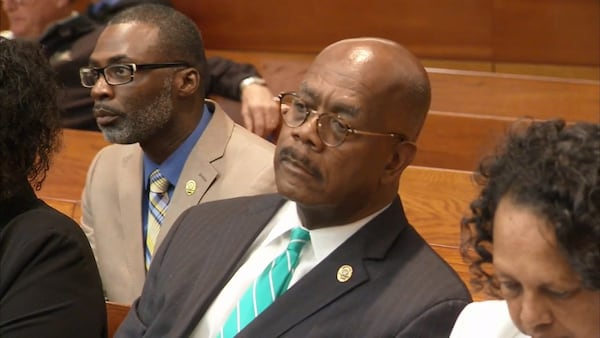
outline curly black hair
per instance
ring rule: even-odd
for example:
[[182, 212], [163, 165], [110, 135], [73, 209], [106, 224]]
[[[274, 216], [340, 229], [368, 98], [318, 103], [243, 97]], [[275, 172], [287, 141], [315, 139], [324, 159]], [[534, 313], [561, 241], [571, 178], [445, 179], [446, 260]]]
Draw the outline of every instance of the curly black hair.
[[462, 236], [461, 254], [470, 267], [473, 276], [471, 283], [478, 290], [484, 289], [488, 294], [500, 298], [499, 288], [494, 278], [492, 266], [493, 220], [498, 204], [502, 198], [508, 196], [513, 202], [532, 209], [547, 220], [556, 236], [559, 247], [569, 263], [579, 276], [584, 287], [593, 290], [600, 290], [600, 124], [581, 122], [568, 125], [562, 119], [542, 122], [520, 121], [513, 125], [505, 143], [499, 147], [495, 155], [485, 158], [475, 173], [474, 179], [482, 188], [480, 195], [470, 205], [471, 214], [462, 220]]
[[1, 39], [0, 46], [0, 201], [10, 198], [23, 186], [22, 182], [28, 180], [36, 190], [39, 190], [49, 168], [52, 155], [59, 149], [61, 129], [60, 124], [60, 113], [57, 101], [57, 93], [58, 87], [55, 74], [37, 42]]

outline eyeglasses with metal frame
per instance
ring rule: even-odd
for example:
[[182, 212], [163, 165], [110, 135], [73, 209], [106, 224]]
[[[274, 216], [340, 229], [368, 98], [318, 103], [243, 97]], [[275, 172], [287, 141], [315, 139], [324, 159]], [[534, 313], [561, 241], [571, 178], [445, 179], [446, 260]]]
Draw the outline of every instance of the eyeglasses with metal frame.
[[342, 144], [349, 134], [356, 134], [368, 136], [390, 137], [399, 139], [400, 142], [404, 142], [409, 139], [403, 134], [391, 132], [383, 133], [360, 130], [353, 128], [340, 116], [332, 112], [320, 114], [315, 110], [310, 108], [309, 105], [294, 92], [285, 92], [278, 95], [280, 113], [285, 124], [291, 128], [295, 128], [300, 126], [306, 122], [311, 114], [317, 115], [317, 133], [324, 144], [330, 147], [336, 147]]
[[126, 84], [133, 81], [137, 71], [164, 68], [185, 67], [189, 67], [188, 63], [178, 62], [176, 63], [163, 63], [141, 64], [129, 63], [117, 64], [113, 64], [103, 67], [81, 67], [79, 71], [82, 86], [88, 88], [92, 88], [100, 78], [100, 75], [103, 75], [105, 80], [108, 84], [113, 86]]

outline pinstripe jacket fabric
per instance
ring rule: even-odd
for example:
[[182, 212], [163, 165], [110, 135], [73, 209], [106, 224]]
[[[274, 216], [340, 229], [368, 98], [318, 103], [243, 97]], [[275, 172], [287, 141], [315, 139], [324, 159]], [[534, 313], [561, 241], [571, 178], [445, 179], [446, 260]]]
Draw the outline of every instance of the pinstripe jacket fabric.
[[[407, 221], [400, 201], [397, 197], [390, 207], [368, 223], [309, 272], [243, 330], [237, 337], [447, 337], [459, 313], [471, 299], [467, 289], [456, 274], [425, 242]], [[219, 292], [239, 266], [241, 258], [259, 233], [285, 201], [281, 195], [261, 195], [213, 202], [188, 209], [176, 222], [157, 253], [152, 265], [141, 296], [133, 305], [131, 310], [117, 333], [117, 337], [188, 337]], [[341, 265], [350, 265], [354, 271], [348, 280], [342, 281], [336, 277]]]

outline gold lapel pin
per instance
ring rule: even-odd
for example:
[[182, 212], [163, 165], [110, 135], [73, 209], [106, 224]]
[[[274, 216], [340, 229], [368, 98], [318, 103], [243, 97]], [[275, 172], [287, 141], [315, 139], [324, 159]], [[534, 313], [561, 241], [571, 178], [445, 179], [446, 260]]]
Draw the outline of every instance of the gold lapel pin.
[[352, 277], [353, 269], [350, 265], [343, 265], [338, 269], [337, 274], [337, 280], [342, 283], [346, 282]]
[[188, 196], [190, 196], [195, 193], [196, 189], [197, 186], [195, 181], [193, 180], [188, 180], [185, 185], [185, 191]]

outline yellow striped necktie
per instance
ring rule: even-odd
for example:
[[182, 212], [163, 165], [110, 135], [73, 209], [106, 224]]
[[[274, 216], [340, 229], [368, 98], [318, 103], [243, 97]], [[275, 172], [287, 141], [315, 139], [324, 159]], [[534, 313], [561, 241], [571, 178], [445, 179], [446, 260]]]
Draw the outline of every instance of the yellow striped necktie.
[[160, 173], [159, 169], [155, 169], [150, 175], [149, 180], [149, 198], [146, 237], [145, 260], [146, 271], [148, 270], [155, 250], [156, 241], [169, 203], [168, 189], [170, 185], [169, 181]]

